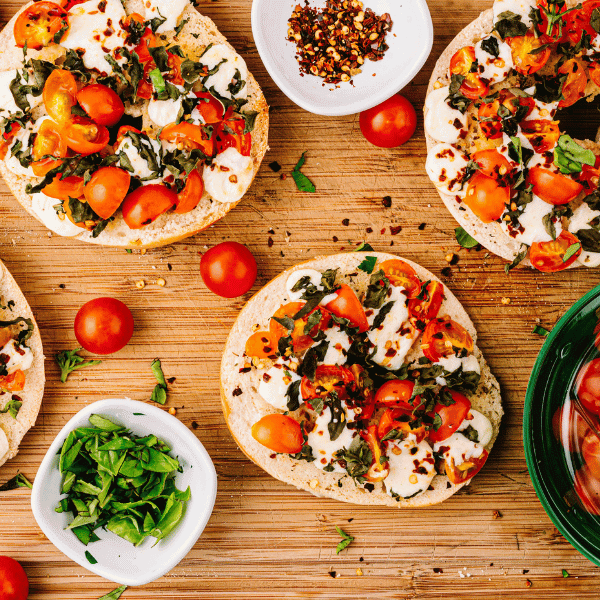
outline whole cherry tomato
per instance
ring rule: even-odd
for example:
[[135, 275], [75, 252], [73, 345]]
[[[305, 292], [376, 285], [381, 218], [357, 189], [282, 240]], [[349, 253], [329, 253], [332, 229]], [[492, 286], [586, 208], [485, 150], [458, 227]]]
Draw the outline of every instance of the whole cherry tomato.
[[[532, 265], [541, 272], [557, 272], [565, 269], [575, 262], [582, 251], [581, 245], [576, 237], [564, 229], [559, 236], [554, 240], [546, 242], [534, 242], [531, 246], [529, 252], [529, 258]], [[566, 252], [572, 247], [576, 248], [575, 252], [569, 258], [565, 260]], [[579, 243], [579, 246], [574, 246]]]
[[359, 123], [362, 134], [370, 143], [378, 147], [389, 148], [397, 147], [408, 141], [413, 135], [416, 129], [417, 120], [415, 110], [411, 103], [403, 96], [397, 94], [380, 104], [360, 113]]
[[245, 246], [236, 242], [223, 242], [208, 250], [202, 257], [200, 265], [201, 276], [206, 286], [213, 292], [220, 296], [228, 298], [238, 297], [248, 292], [255, 282], [257, 274], [257, 266], [255, 258]]
[[165, 186], [158, 184], [150, 184], [139, 188], [127, 196], [122, 206], [122, 213], [126, 224], [132, 229], [140, 229], [152, 223], [161, 215], [177, 204], [177, 194]]
[[86, 350], [95, 354], [112, 354], [122, 349], [131, 339], [134, 329], [134, 321], [131, 312], [124, 303], [116, 299], [108, 297], [103, 297], [89, 301], [81, 307], [76, 316], [74, 324], [75, 334], [80, 345]]
[[0, 556], [0, 599], [5, 600], [27, 600], [29, 592], [29, 583], [25, 572], [21, 565], [15, 560], [6, 556]]
[[109, 166], [100, 169], [93, 174], [90, 180], [84, 189], [84, 195], [86, 200], [94, 212], [103, 219], [108, 219], [115, 213], [127, 195], [129, 189], [131, 178], [130, 174], [126, 171], [117, 167]]
[[98, 84], [92, 84], [82, 89], [77, 95], [77, 100], [82, 108], [93, 121], [99, 125], [110, 127], [116, 125], [123, 116], [125, 109], [123, 102], [119, 96], [110, 88], [104, 85]]
[[253, 438], [264, 446], [275, 452], [293, 454], [301, 452], [303, 444], [303, 437], [300, 424], [291, 417], [287, 415], [279, 414], [270, 414], [263, 417], [257, 422], [252, 425], [251, 432]]
[[[39, 50], [53, 43], [59, 43], [67, 33], [69, 28], [69, 22], [66, 10], [54, 2], [46, 1], [41, 1], [28, 6], [18, 17], [14, 26], [14, 36], [17, 47], [24, 48], [26, 44], [29, 49]], [[60, 31], [62, 34], [56, 39]]]

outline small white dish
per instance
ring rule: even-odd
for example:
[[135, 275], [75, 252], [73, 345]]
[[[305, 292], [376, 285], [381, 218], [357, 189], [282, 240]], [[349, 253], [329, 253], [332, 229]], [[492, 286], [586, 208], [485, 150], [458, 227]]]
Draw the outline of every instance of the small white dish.
[[[71, 559], [83, 567], [111, 581], [132, 586], [144, 585], [161, 577], [177, 565], [191, 549], [204, 529], [212, 512], [216, 496], [217, 478], [213, 463], [203, 446], [191, 431], [177, 419], [155, 406], [127, 399], [110, 399], [96, 402], [82, 409], [65, 425], [48, 450], [35, 477], [31, 500], [34, 517], [44, 533], [55, 546]], [[154, 434], [168, 444], [183, 466], [183, 472], [176, 475], [175, 482], [179, 489], [191, 488], [191, 498], [187, 503], [184, 517], [175, 530], [156, 545], [154, 538], [148, 538], [138, 547], [108, 531], [97, 529], [96, 533], [102, 540], [84, 546], [74, 534], [65, 528], [72, 519], [71, 513], [56, 513], [55, 508], [64, 496], [59, 493], [62, 479], [58, 467], [60, 450], [68, 434], [77, 427], [88, 426], [88, 417], [93, 414], [100, 414], [125, 426], [138, 436]], [[98, 562], [92, 566], [85, 555], [86, 549]]]
[[[378, 15], [389, 13], [393, 22], [392, 30], [387, 34], [386, 42], [389, 46], [382, 60], [375, 62], [366, 59], [361, 72], [353, 78], [354, 86], [341, 82], [337, 90], [334, 85], [324, 83], [320, 77], [300, 73], [295, 44], [287, 41], [288, 21], [299, 0], [253, 0], [251, 16], [253, 34], [256, 46], [267, 71], [284, 94], [299, 106], [312, 113], [328, 116], [339, 116], [358, 113], [381, 103], [399, 91], [410, 82], [426, 62], [433, 44], [433, 26], [426, 0], [363, 0], [364, 8], [370, 8]], [[325, 1], [314, 2], [310, 4], [317, 8], [324, 7]]]

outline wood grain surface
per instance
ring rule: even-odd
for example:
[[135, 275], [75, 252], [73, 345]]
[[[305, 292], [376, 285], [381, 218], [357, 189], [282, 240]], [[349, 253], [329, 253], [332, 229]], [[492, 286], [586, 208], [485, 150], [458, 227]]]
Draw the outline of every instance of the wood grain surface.
[[[21, 471], [32, 480], [45, 451], [65, 422], [83, 406], [101, 398], [125, 396], [147, 401], [155, 383], [149, 367], [153, 357], [161, 357], [166, 377], [176, 377], [168, 400], [182, 422], [193, 429], [216, 463], [219, 489], [214, 512], [201, 538], [180, 565], [155, 583], [127, 590], [123, 600], [154, 598], [193, 599], [319, 598], [419, 599], [454, 598], [598, 598], [599, 569], [575, 551], [553, 526], [535, 495], [526, 467], [522, 444], [522, 417], [527, 381], [543, 339], [531, 333], [536, 322], [550, 328], [574, 301], [600, 282], [600, 270], [579, 269], [550, 276], [522, 269], [505, 276], [503, 261], [483, 251], [458, 251], [453, 231], [456, 226], [424, 172], [425, 146], [421, 114], [427, 81], [436, 59], [453, 36], [492, 3], [487, 0], [428, 0], [436, 31], [432, 55], [421, 72], [403, 92], [417, 108], [419, 122], [416, 136], [400, 149], [384, 150], [369, 145], [361, 136], [357, 116], [330, 118], [314, 116], [295, 106], [278, 90], [263, 67], [250, 34], [250, 0], [200, 0], [198, 9], [212, 18], [246, 60], [264, 90], [271, 109], [270, 151], [255, 182], [241, 205], [206, 232], [178, 244], [142, 254], [92, 246], [51, 235], [21, 209], [4, 184], [0, 183], [0, 255], [23, 289], [38, 319], [47, 358], [47, 389], [37, 424], [25, 438], [18, 456], [0, 469], [0, 483]], [[440, 506], [415, 511], [359, 507], [317, 498], [274, 480], [244, 457], [230, 436], [220, 409], [218, 371], [224, 341], [244, 299], [224, 300], [208, 292], [199, 275], [200, 255], [208, 248], [226, 239], [245, 242], [257, 258], [260, 274], [253, 292], [285, 268], [318, 255], [347, 251], [365, 239], [377, 250], [397, 252], [440, 275], [448, 252], [457, 250], [460, 260], [443, 279], [463, 303], [477, 326], [480, 346], [501, 384], [506, 413], [499, 439], [486, 466], [469, 487]], [[32, 516], [29, 490], [18, 490], [0, 495], [0, 551], [21, 561], [29, 575], [32, 600], [90, 600], [107, 593], [114, 585], [71, 562], [44, 537]], [[137, 327], [130, 345], [98, 366], [72, 375], [67, 384], [60, 384], [53, 354], [76, 345], [72, 324], [77, 310], [86, 300], [105, 295], [121, 298], [132, 309]], [[315, 194], [299, 193], [290, 177], [282, 181], [280, 174], [290, 172], [304, 150], [308, 152], [304, 171], [318, 187]], [[354, 544], [336, 556], [336, 524], [356, 538]], [[23, 2], [19, 0], [0, 0], [0, 20], [6, 22]], [[591, 133], [600, 125], [597, 111], [588, 115]], [[277, 175], [267, 165], [276, 160], [284, 167]], [[385, 195], [393, 198], [390, 209], [381, 203]], [[162, 276], [168, 283], [163, 289], [154, 283]], [[402, 228], [392, 236], [390, 226]], [[145, 281], [142, 291], [134, 284]]]

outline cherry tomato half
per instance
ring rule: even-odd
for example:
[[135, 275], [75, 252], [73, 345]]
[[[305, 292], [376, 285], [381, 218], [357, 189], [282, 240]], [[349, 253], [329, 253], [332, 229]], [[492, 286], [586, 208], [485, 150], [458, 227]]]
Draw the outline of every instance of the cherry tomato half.
[[13, 123], [10, 128], [10, 130], [4, 133], [0, 139], [0, 159], [4, 160], [8, 151], [9, 147], [12, 145], [14, 137], [21, 129], [21, 126], [17, 123]]
[[534, 32], [529, 32], [522, 36], [513, 37], [506, 39], [510, 46], [513, 60], [514, 68], [518, 73], [525, 75], [530, 75], [542, 69], [550, 57], [551, 52], [551, 48], [547, 47], [540, 51], [532, 54], [531, 52], [541, 48], [543, 44], [541, 38], [535, 36]]
[[483, 449], [482, 453], [478, 458], [473, 457], [459, 465], [455, 465], [453, 458], [445, 461], [446, 474], [451, 482], [456, 485], [467, 481], [476, 475], [481, 469], [487, 460], [489, 454], [487, 450]]
[[251, 152], [252, 140], [250, 133], [244, 133], [245, 127], [245, 123], [244, 119], [230, 119], [219, 124], [216, 130], [216, 153], [220, 154], [230, 147], [235, 148], [242, 156], [250, 156]]
[[435, 421], [440, 421], [437, 429], [433, 428], [428, 432], [429, 439], [433, 442], [439, 442], [446, 439], [456, 432], [458, 428], [467, 416], [471, 408], [471, 404], [467, 397], [460, 393], [453, 390], [448, 390], [454, 401], [454, 403], [447, 406], [437, 403], [434, 409], [434, 414], [440, 417]]
[[29, 592], [29, 583], [25, 572], [21, 565], [15, 560], [6, 556], [0, 556], [0, 598], [3, 600], [27, 600]]
[[524, 136], [529, 140], [536, 152], [541, 153], [545, 152], [555, 147], [561, 134], [559, 128], [558, 121], [552, 121], [545, 119], [531, 119], [533, 120], [522, 121], [520, 125]]
[[510, 200], [510, 187], [498, 185], [497, 180], [480, 172], [476, 172], [469, 181], [466, 194], [463, 201], [465, 205], [469, 207], [475, 215], [481, 219], [484, 223], [489, 223], [500, 218], [505, 210], [506, 205]]
[[447, 318], [437, 318], [429, 322], [424, 331], [421, 347], [425, 356], [433, 362], [437, 362], [440, 358], [454, 355], [458, 351], [465, 350], [470, 354], [473, 350], [473, 341], [471, 336], [467, 330], [460, 324], [446, 317]]
[[474, 46], [468, 46], [462, 48], [455, 53], [451, 59], [450, 64], [450, 73], [456, 75], [462, 75], [464, 79], [460, 87], [460, 92], [466, 97], [473, 100], [486, 96], [489, 91], [489, 84], [476, 73], [471, 70], [472, 66], [475, 61], [475, 50]]
[[140, 229], [152, 223], [161, 215], [177, 204], [177, 194], [165, 186], [158, 184], [150, 184], [139, 188], [127, 196], [122, 206], [123, 218], [130, 229]]
[[[14, 28], [14, 36], [17, 47], [24, 48], [26, 43], [29, 49], [39, 50], [55, 42], [60, 42], [68, 32], [69, 22], [66, 10], [54, 2], [42, 1], [33, 4], [24, 10], [16, 20]], [[62, 31], [61, 39], [55, 40], [55, 37]]]
[[31, 165], [33, 171], [36, 176], [41, 177], [45, 176], [48, 172], [62, 164], [62, 160], [55, 160], [55, 158], [63, 158], [67, 156], [68, 150], [67, 144], [61, 133], [61, 129], [55, 122], [50, 119], [46, 119], [42, 123], [35, 138], [32, 151], [32, 157], [34, 161]]
[[131, 339], [134, 329], [134, 321], [130, 310], [124, 303], [116, 299], [108, 297], [103, 297], [89, 301], [81, 307], [76, 316], [74, 324], [75, 334], [79, 343], [83, 348], [91, 353], [105, 355], [114, 353], [122, 349]]
[[361, 132], [368, 142], [378, 147], [389, 148], [397, 147], [408, 141], [413, 135], [416, 129], [417, 119], [415, 110], [411, 103], [403, 96], [397, 94], [380, 104], [360, 113], [359, 122]]
[[46, 195], [52, 198], [63, 200], [67, 200], [70, 198], [81, 198], [84, 193], [84, 180], [82, 177], [74, 176], [70, 176], [60, 180], [61, 175], [57, 175], [52, 182], [44, 187], [43, 192]]
[[[313, 338], [319, 329], [324, 330], [330, 326], [331, 322], [331, 316], [329, 311], [321, 306], [317, 307], [304, 317], [294, 320], [294, 326], [291, 333], [279, 322], [275, 319], [281, 319], [288, 317], [293, 319], [306, 303], [303, 302], [293, 302], [280, 306], [271, 319], [269, 327], [272, 335], [272, 341], [276, 346], [280, 338], [291, 335], [295, 354], [300, 354], [314, 344]], [[307, 335], [304, 332], [309, 315], [320, 310], [321, 318], [318, 324]]]
[[49, 116], [58, 123], [64, 123], [70, 120], [72, 116], [71, 110], [77, 103], [76, 97], [78, 88], [76, 79], [69, 70], [55, 69], [49, 76], [45, 83], [43, 91], [43, 101]]
[[510, 164], [507, 159], [496, 150], [494, 149], [487, 149], [476, 152], [472, 155], [472, 159], [479, 167], [479, 173], [495, 179], [500, 179], [507, 175], [510, 170]]
[[582, 454], [585, 462], [592, 475], [600, 480], [600, 439], [590, 429], [584, 439], [581, 449]]
[[419, 295], [421, 288], [421, 283], [414, 269], [407, 263], [399, 259], [389, 259], [380, 264], [379, 269], [382, 270], [392, 285], [404, 288], [408, 298], [414, 298]]
[[409, 313], [414, 317], [420, 320], [427, 322], [436, 317], [441, 307], [444, 297], [444, 291], [443, 284], [437, 281], [430, 281], [427, 285], [422, 299], [413, 298], [409, 300], [408, 305]]
[[363, 306], [352, 289], [344, 283], [335, 293], [337, 297], [326, 305], [326, 309], [338, 317], [348, 319], [352, 325], [358, 327], [360, 333], [367, 331], [369, 326]]
[[568, 107], [574, 104], [585, 95], [585, 90], [587, 83], [587, 76], [582, 62], [576, 59], [569, 59], [558, 68], [558, 73], [562, 75], [567, 74], [567, 78], [561, 89], [564, 97], [557, 105], [561, 108]]
[[185, 187], [177, 196], [178, 199], [176, 207], [173, 212], [179, 214], [184, 214], [189, 212], [196, 208], [202, 197], [204, 192], [204, 183], [202, 177], [198, 169], [192, 170], [187, 179]]
[[536, 104], [532, 97], [524, 98], [517, 97], [506, 89], [502, 89], [499, 94], [498, 97], [491, 102], [481, 104], [478, 110], [478, 119], [480, 127], [484, 135], [489, 139], [497, 139], [502, 138], [502, 127], [504, 118], [510, 118], [507, 116], [503, 117], [499, 115], [500, 107], [508, 110], [511, 117], [515, 115], [520, 107], [525, 107], [523, 114], [523, 118], [529, 115]]
[[264, 446], [275, 452], [293, 454], [301, 452], [303, 444], [303, 436], [300, 424], [291, 417], [287, 415], [279, 414], [270, 414], [263, 417], [257, 422], [252, 425], [251, 432], [253, 438]]
[[200, 270], [203, 281], [210, 290], [220, 296], [228, 298], [238, 297], [248, 292], [256, 280], [257, 272], [256, 260], [250, 251], [244, 246], [236, 242], [222, 242], [209, 250], [201, 257]]
[[245, 354], [250, 357], [261, 358], [275, 358], [277, 351], [277, 345], [273, 340], [272, 332], [261, 331], [257, 331], [248, 338], [245, 345]]
[[62, 131], [69, 147], [77, 153], [84, 155], [90, 155], [99, 152], [107, 146], [110, 139], [110, 135], [108, 130], [105, 126], [96, 124], [89, 118], [74, 116], [71, 120], [64, 123]]
[[206, 124], [216, 124], [223, 120], [225, 109], [222, 103], [211, 94], [208, 92], [196, 92], [196, 96], [200, 99], [197, 108]]
[[566, 175], [554, 172], [539, 166], [535, 166], [529, 169], [526, 181], [528, 185], [533, 184], [533, 193], [540, 197], [544, 201], [554, 205], [559, 205], [566, 204], [577, 197], [583, 189], [583, 186]]
[[[545, 272], [557, 272], [565, 269], [575, 262], [582, 251], [581, 245], [576, 237], [564, 229], [559, 236], [554, 240], [546, 242], [534, 242], [531, 246], [529, 252], [529, 259], [533, 266], [540, 271]], [[568, 249], [576, 244], [580, 245], [573, 255], [565, 261], [564, 258]]]
[[577, 376], [576, 383], [575, 392], [583, 405], [587, 410], [596, 415], [600, 415], [600, 358], [596, 358], [582, 366]]
[[365, 476], [366, 479], [372, 483], [381, 481], [389, 475], [389, 468], [386, 461], [381, 461], [383, 454], [381, 448], [380, 440], [378, 438], [376, 425], [371, 425], [365, 430], [361, 431], [361, 436], [366, 442], [372, 454], [372, 462], [370, 467]]
[[180, 145], [186, 150], [200, 149], [206, 156], [213, 156], [215, 153], [215, 141], [214, 136], [209, 139], [207, 134], [202, 127], [185, 122], [178, 124], [171, 124], [166, 126], [161, 132], [160, 137], [162, 140]]
[[375, 403], [390, 407], [401, 408], [410, 412], [422, 402], [419, 396], [411, 401], [411, 398], [415, 385], [414, 381], [406, 380], [391, 380], [383, 384], [378, 390], [375, 396]]
[[381, 441], [393, 428], [407, 436], [412, 433], [416, 438], [416, 444], [424, 439], [427, 433], [425, 426], [421, 421], [417, 422], [411, 413], [403, 409], [391, 408], [387, 408], [381, 416], [377, 428], [378, 436]]
[[15, 392], [24, 390], [25, 380], [25, 373], [19, 369], [8, 375], [0, 377], [0, 389], [5, 390], [9, 392]]
[[311, 381], [307, 376], [303, 376], [301, 384], [301, 394], [303, 399], [307, 401], [317, 398], [326, 398], [331, 392], [335, 392], [341, 400], [348, 398], [348, 386], [355, 387], [355, 379], [352, 371], [348, 368], [342, 366], [326, 365], [319, 365], [316, 370], [314, 381]]
[[93, 84], [82, 89], [77, 95], [77, 101], [90, 118], [97, 124], [109, 127], [116, 125], [122, 117], [125, 111], [124, 105], [120, 97], [110, 88], [104, 85], [98, 84]]
[[100, 169], [93, 174], [90, 180], [84, 189], [84, 195], [86, 200], [94, 212], [103, 219], [108, 219], [115, 213], [127, 195], [131, 180], [130, 174], [126, 171], [117, 167], [109, 166]]

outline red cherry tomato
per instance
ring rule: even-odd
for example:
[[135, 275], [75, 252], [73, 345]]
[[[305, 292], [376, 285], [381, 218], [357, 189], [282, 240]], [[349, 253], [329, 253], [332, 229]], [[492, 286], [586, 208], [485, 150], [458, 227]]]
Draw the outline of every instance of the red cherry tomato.
[[522, 121], [520, 125], [524, 136], [529, 140], [536, 152], [541, 153], [545, 152], [555, 147], [560, 136], [560, 130], [558, 125], [558, 121], [552, 121], [545, 119], [531, 119], [533, 120]]
[[511, 170], [509, 161], [495, 149], [488, 149], [476, 152], [472, 155], [472, 159], [479, 167], [479, 172], [489, 177], [496, 179], [501, 179]]
[[535, 166], [529, 169], [526, 181], [533, 186], [533, 193], [540, 197], [544, 201], [554, 205], [559, 205], [566, 204], [577, 197], [583, 189], [583, 186], [566, 175], [554, 172], [539, 166]]
[[444, 299], [444, 291], [443, 284], [437, 281], [430, 281], [426, 286], [425, 293], [422, 292], [423, 298], [421, 299], [414, 298], [409, 300], [408, 305], [409, 313], [414, 317], [422, 321], [427, 322], [435, 318], [438, 314]]
[[193, 210], [197, 206], [201, 199], [204, 191], [204, 183], [202, 177], [198, 169], [192, 170], [187, 179], [185, 187], [178, 195], [177, 205], [173, 212], [179, 214], [184, 214]]
[[469, 480], [479, 472], [487, 460], [489, 455], [488, 451], [484, 449], [479, 457], [470, 459], [459, 465], [455, 465], [454, 460], [451, 458], [445, 461], [445, 466], [446, 474], [451, 482], [454, 484], [459, 484]]
[[82, 108], [95, 123], [108, 127], [114, 126], [118, 123], [124, 114], [125, 108], [121, 98], [110, 88], [104, 85], [98, 84], [93, 84], [82, 89], [77, 95], [77, 100]]
[[499, 185], [496, 179], [487, 176], [480, 172], [476, 172], [469, 181], [466, 194], [463, 201], [473, 212], [478, 217], [485, 223], [489, 223], [500, 218], [505, 210], [506, 205], [510, 200], [510, 196], [511, 192], [510, 187]]
[[473, 350], [473, 341], [471, 336], [467, 330], [460, 324], [446, 317], [447, 318], [437, 318], [429, 322], [424, 331], [422, 341], [421, 347], [425, 356], [434, 363], [441, 358], [453, 355], [462, 350], [466, 350], [470, 354]]
[[369, 326], [363, 306], [352, 289], [348, 285], [344, 284], [335, 293], [337, 297], [326, 305], [326, 309], [338, 317], [348, 319], [352, 325], [358, 327], [360, 333], [367, 331]]
[[[155, 36], [150, 27], [146, 27], [138, 45], [134, 50], [143, 64], [153, 59], [148, 49], [150, 47], [155, 47], [158, 45], [158, 41]], [[132, 13], [125, 18], [123, 26], [126, 31], [130, 33], [134, 33], [135, 29], [139, 29], [141, 25], [145, 24], [145, 19], [139, 13]]]
[[534, 32], [529, 32], [522, 36], [518, 36], [506, 39], [510, 46], [513, 60], [514, 68], [518, 73], [525, 75], [530, 75], [540, 70], [545, 65], [549, 58], [551, 53], [551, 48], [547, 47], [538, 52], [530, 53], [542, 47], [543, 43], [541, 38], [535, 36]]
[[391, 380], [383, 384], [378, 390], [375, 396], [375, 403], [391, 407], [400, 408], [409, 411], [411, 411], [420, 404], [421, 400], [419, 396], [411, 401], [411, 398], [415, 383], [409, 380]]
[[158, 184], [151, 184], [139, 188], [127, 196], [122, 206], [123, 218], [130, 229], [140, 229], [154, 222], [158, 217], [177, 204], [177, 194], [165, 186]]
[[592, 475], [600, 480], [600, 439], [590, 429], [584, 439], [581, 449], [582, 454], [585, 462]]
[[248, 292], [256, 280], [257, 272], [256, 260], [250, 251], [244, 246], [236, 242], [223, 242], [207, 251], [202, 257], [200, 265], [201, 276], [206, 286], [213, 292], [220, 296], [228, 298], [238, 297]]
[[89, 301], [81, 307], [76, 316], [74, 324], [75, 334], [80, 345], [86, 350], [92, 353], [105, 355], [114, 353], [122, 349], [131, 339], [134, 329], [134, 321], [131, 312], [124, 303], [116, 299], [108, 297], [103, 297]]
[[413, 268], [407, 263], [399, 259], [391, 259], [385, 261], [380, 264], [379, 269], [382, 270], [392, 285], [404, 288], [408, 298], [414, 298], [419, 295], [421, 288], [421, 283]]
[[102, 125], [98, 125], [88, 118], [84, 117], [75, 116], [63, 124], [62, 133], [66, 140], [69, 147], [77, 153], [88, 155], [94, 154], [104, 149], [108, 144], [110, 140], [110, 135], [108, 129]]
[[582, 366], [577, 376], [575, 387], [575, 392], [582, 404], [587, 410], [596, 415], [600, 415], [600, 358], [596, 358]]
[[230, 119], [219, 124], [216, 130], [216, 153], [220, 154], [230, 147], [235, 148], [242, 156], [250, 156], [251, 152], [252, 140], [250, 133], [244, 133], [245, 127], [245, 123], [244, 119]]
[[125, 198], [128, 192], [131, 179], [130, 174], [126, 171], [117, 167], [109, 166], [100, 169], [93, 174], [90, 180], [84, 189], [84, 195], [89, 205], [96, 214], [103, 219], [108, 219], [115, 213]]
[[425, 426], [421, 421], [418, 426], [413, 415], [409, 412], [403, 409], [389, 408], [381, 415], [377, 428], [378, 436], [381, 441], [391, 430], [395, 429], [407, 435], [411, 434], [415, 435], [417, 444], [425, 438], [427, 432]]
[[398, 147], [408, 141], [413, 135], [416, 129], [417, 119], [415, 110], [411, 103], [403, 96], [397, 94], [382, 103], [361, 113], [359, 119], [360, 129], [365, 138], [372, 144], [379, 147], [388, 148]]
[[535, 106], [535, 102], [533, 98], [523, 98], [517, 97], [506, 89], [499, 91], [499, 96], [491, 102], [481, 104], [478, 110], [478, 115], [479, 125], [484, 135], [489, 139], [497, 139], [502, 138], [502, 130], [503, 118], [510, 118], [507, 116], [501, 116], [498, 114], [502, 105], [503, 111], [508, 110], [511, 116], [514, 116], [520, 107], [526, 107], [523, 118], [529, 115]]
[[215, 153], [215, 135], [209, 139], [207, 134], [202, 127], [185, 122], [178, 124], [170, 124], [165, 127], [160, 134], [160, 138], [165, 141], [175, 143], [182, 146], [186, 150], [190, 150], [199, 149], [208, 156], [213, 156]]
[[376, 425], [367, 426], [367, 429], [360, 432], [361, 437], [365, 440], [372, 454], [372, 462], [368, 471], [365, 475], [366, 479], [371, 482], [376, 482], [381, 481], [389, 475], [389, 468], [386, 461], [381, 460], [383, 455], [380, 442], [378, 438]]
[[565, 269], [575, 262], [582, 251], [581, 244], [571, 257], [566, 260], [564, 258], [568, 249], [579, 243], [579, 241], [574, 235], [564, 229], [559, 236], [554, 240], [546, 242], [536, 242], [531, 245], [529, 253], [529, 258], [532, 265], [541, 272], [557, 272]]
[[253, 438], [264, 446], [275, 452], [293, 454], [301, 452], [303, 444], [303, 437], [301, 428], [298, 422], [289, 416], [281, 414], [270, 414], [263, 417], [257, 422], [252, 425], [251, 432]]
[[559, 67], [558, 72], [561, 75], [567, 74], [567, 78], [561, 89], [564, 97], [559, 103], [560, 108], [568, 107], [574, 104], [585, 95], [585, 90], [588, 79], [582, 62], [576, 59], [569, 59]]
[[0, 389], [5, 390], [11, 392], [21, 391], [24, 389], [25, 381], [25, 373], [19, 369], [14, 372], [6, 376], [0, 377]]
[[15, 560], [6, 556], [0, 556], [0, 600], [27, 600], [29, 592], [29, 583], [25, 572], [21, 565]]
[[31, 5], [20, 14], [15, 23], [14, 30], [14, 36], [17, 47], [24, 48], [26, 44], [29, 49], [39, 50], [55, 42], [55, 38], [60, 31], [64, 32], [56, 42], [61, 41], [68, 32], [69, 22], [66, 10], [54, 2], [41, 1]]
[[[462, 394], [453, 390], [448, 390], [455, 403], [448, 406], [437, 403], [434, 409], [435, 414], [442, 420], [437, 429], [433, 428], [429, 431], [429, 439], [433, 442], [439, 442], [446, 439], [456, 432], [458, 428], [468, 414], [471, 407], [470, 401]], [[436, 417], [435, 421], [440, 421]]]
[[[291, 336], [295, 353], [300, 354], [314, 344], [313, 336], [317, 333], [318, 329], [325, 330], [331, 325], [331, 316], [328, 310], [319, 306], [312, 310], [309, 314], [302, 318], [294, 320], [294, 327]], [[289, 330], [276, 320], [286, 317], [294, 318], [296, 314], [300, 311], [305, 304], [304, 302], [292, 302], [281, 306], [274, 314], [269, 326], [271, 334], [272, 342], [277, 348], [278, 341], [283, 337], [290, 335]], [[318, 310], [321, 312], [321, 318], [318, 325], [313, 328], [308, 334], [303, 333], [308, 320], [308, 316]]]
[[58, 123], [64, 123], [70, 120], [72, 116], [71, 111], [72, 107], [77, 104], [77, 92], [78, 88], [76, 79], [70, 71], [59, 69], [55, 69], [49, 76], [45, 83], [43, 91], [43, 101], [49, 116]]
[[223, 120], [225, 110], [223, 104], [208, 92], [196, 92], [196, 96], [200, 99], [197, 108], [207, 125], [218, 123]]
[[575, 473], [574, 489], [583, 508], [591, 514], [600, 515], [600, 480], [594, 476], [586, 464]]
[[316, 370], [314, 382], [304, 375], [301, 384], [301, 394], [303, 399], [307, 401], [317, 398], [325, 398], [334, 390], [340, 399], [346, 399], [348, 396], [348, 387], [355, 383], [355, 378], [351, 370], [345, 367], [330, 365], [319, 365]]
[[460, 87], [460, 92], [466, 97], [473, 100], [486, 96], [489, 91], [489, 84], [476, 73], [471, 70], [472, 66], [475, 61], [475, 50], [474, 46], [467, 46], [457, 51], [453, 56], [450, 62], [450, 72], [454, 75], [462, 75], [464, 79]]
[[61, 175], [57, 175], [52, 182], [44, 187], [43, 192], [46, 195], [52, 198], [63, 200], [67, 200], [70, 198], [81, 198], [84, 193], [84, 180], [82, 177], [74, 176], [70, 176], [60, 180]]

